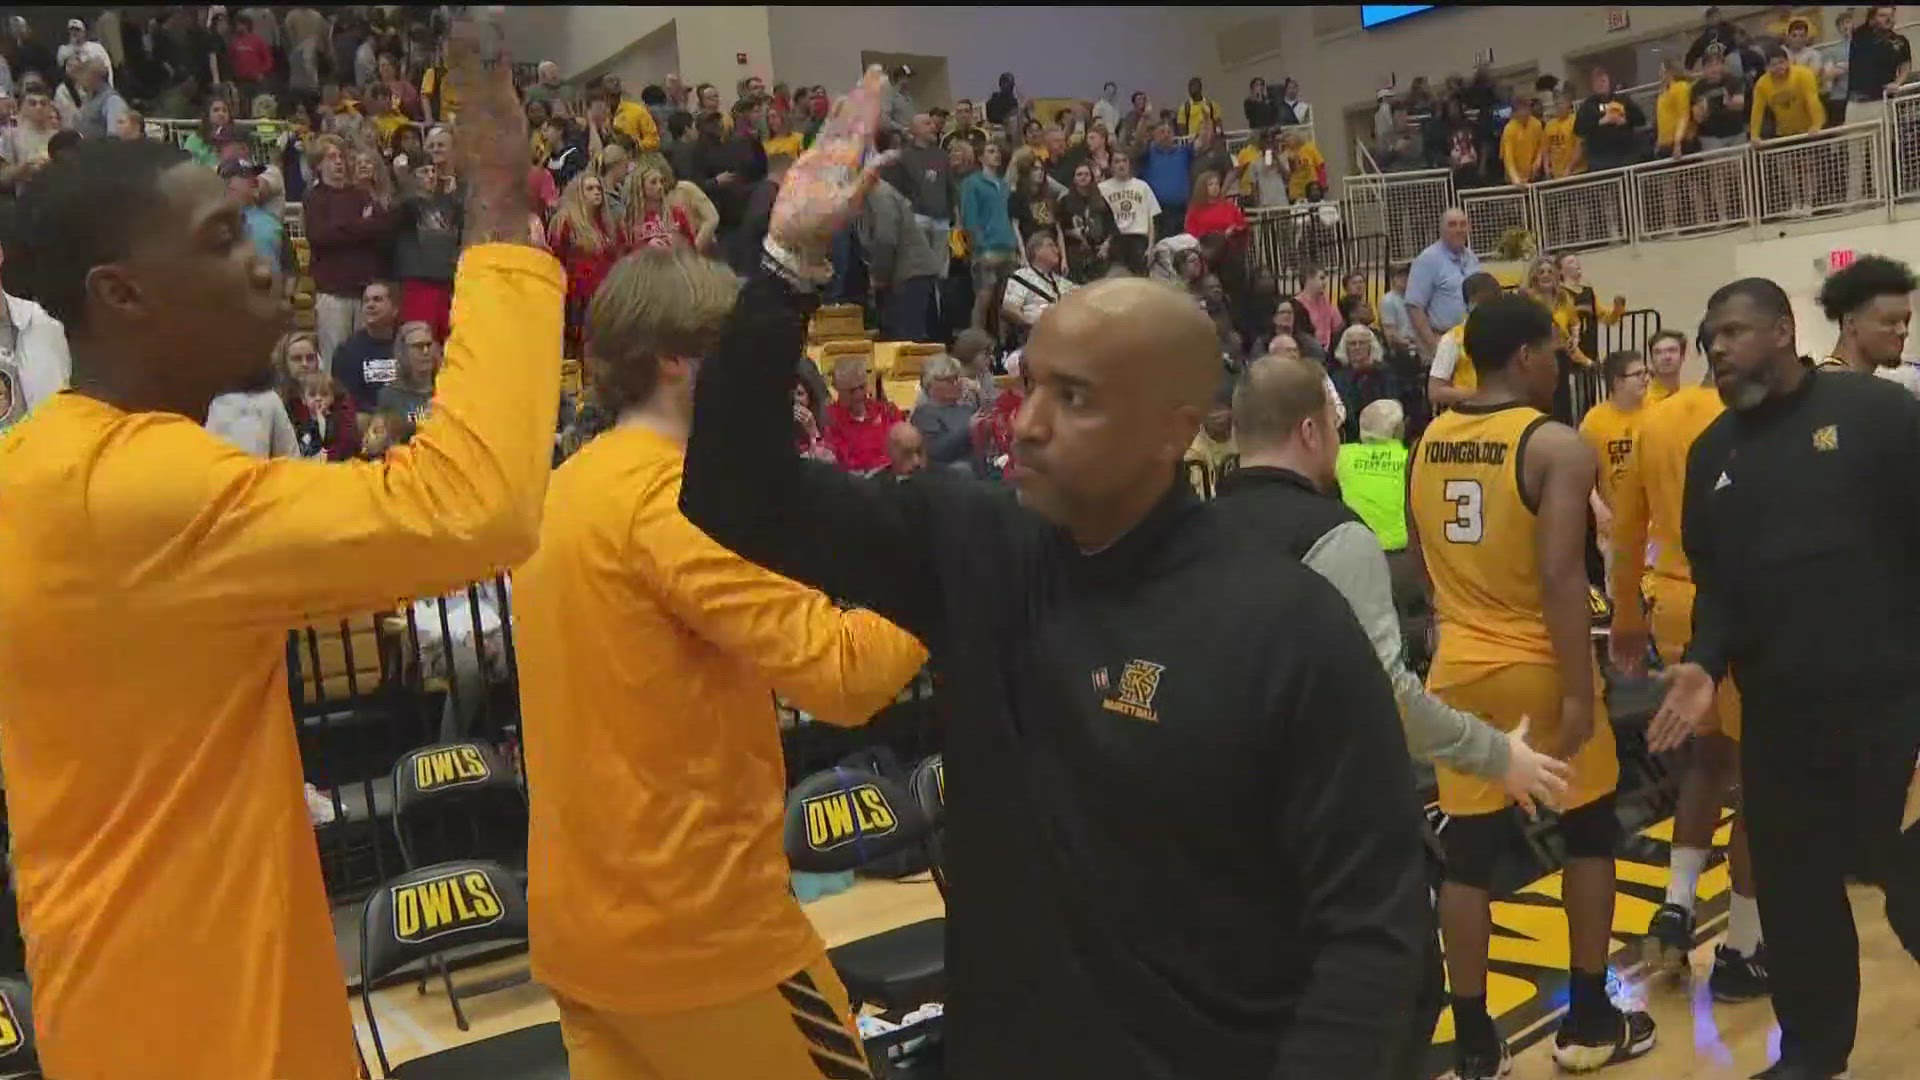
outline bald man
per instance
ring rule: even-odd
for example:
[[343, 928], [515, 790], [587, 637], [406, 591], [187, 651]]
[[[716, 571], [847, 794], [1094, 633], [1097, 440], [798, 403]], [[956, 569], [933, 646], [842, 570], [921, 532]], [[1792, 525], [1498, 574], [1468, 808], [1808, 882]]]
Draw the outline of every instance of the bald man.
[[948, 1074], [969, 1077], [1099, 1076], [1104, 1080], [1323, 1078], [1380, 1080], [1411, 1021], [1422, 951], [1431, 932], [1417, 801], [1392, 689], [1351, 611], [1331, 585], [1296, 562], [1254, 549], [1175, 477], [1222, 375], [1213, 325], [1184, 292], [1145, 279], [1104, 280], [1064, 296], [1039, 319], [1025, 348], [1008, 488], [943, 477], [903, 484], [857, 478], [798, 459], [791, 446], [791, 372], [805, 342], [804, 309], [824, 251], [786, 249], [776, 233], [763, 275], [745, 285], [721, 348], [703, 364], [681, 503], [688, 517], [723, 545], [780, 573], [881, 613], [925, 642], [941, 675], [948, 775]]
[[1431, 359], [1441, 335], [1465, 321], [1467, 312], [1464, 284], [1467, 278], [1480, 270], [1480, 262], [1470, 245], [1471, 226], [1467, 213], [1459, 207], [1451, 207], [1443, 212], [1438, 224], [1439, 238], [1422, 251], [1411, 264], [1405, 298], [1408, 314], [1423, 356]]
[[923, 435], [910, 422], [903, 420], [892, 425], [887, 432], [886, 445], [889, 472], [895, 479], [904, 480], [922, 471], [927, 463]]

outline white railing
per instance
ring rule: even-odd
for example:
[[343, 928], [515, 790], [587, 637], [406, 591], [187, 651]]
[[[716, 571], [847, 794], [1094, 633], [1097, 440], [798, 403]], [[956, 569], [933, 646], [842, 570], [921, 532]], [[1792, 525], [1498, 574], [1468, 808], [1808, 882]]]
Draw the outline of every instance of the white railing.
[[1920, 83], [1889, 95], [1881, 117], [1798, 136], [1790, 136], [1525, 185], [1455, 190], [1451, 171], [1439, 169], [1384, 174], [1371, 172], [1345, 178], [1346, 219], [1355, 233], [1386, 235], [1391, 260], [1402, 261], [1418, 253], [1437, 233], [1437, 217], [1448, 205], [1466, 208], [1473, 226], [1471, 245], [1483, 258], [1498, 248], [1502, 237], [1515, 227], [1530, 230], [1540, 251], [1553, 252], [1619, 246], [1824, 215], [1884, 209], [1890, 214], [1894, 203], [1920, 200]]
[[1490, 259], [1497, 257], [1503, 239], [1513, 230], [1534, 233], [1533, 199], [1528, 187], [1519, 185], [1471, 189], [1459, 193], [1458, 203], [1468, 214], [1470, 225], [1469, 247], [1479, 258]]

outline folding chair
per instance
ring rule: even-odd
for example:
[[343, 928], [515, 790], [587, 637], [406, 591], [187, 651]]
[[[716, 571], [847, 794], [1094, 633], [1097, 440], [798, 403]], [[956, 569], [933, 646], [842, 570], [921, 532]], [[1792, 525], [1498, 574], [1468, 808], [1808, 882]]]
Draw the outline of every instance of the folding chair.
[[[456, 859], [488, 859], [518, 868], [525, 866], [528, 807], [516, 776], [489, 744], [474, 741], [435, 744], [407, 752], [396, 761], [392, 778], [394, 795], [393, 828], [404, 865], [411, 869], [427, 863]], [[443, 982], [458, 1029], [470, 1030], [460, 999], [521, 985], [530, 977], [524, 970], [457, 988], [443, 956], [435, 952], [422, 972], [418, 990], [424, 994], [429, 973], [437, 973]]]
[[0, 977], [0, 1078], [23, 1080], [40, 1077], [31, 1011], [31, 992], [23, 976]]
[[[934, 825], [913, 795], [897, 782], [872, 772], [836, 767], [806, 777], [789, 792], [784, 842], [792, 867], [805, 872], [836, 873], [857, 869], [876, 859], [923, 846]], [[941, 917], [897, 927], [829, 950], [829, 958], [847, 990], [854, 1008], [871, 1003], [897, 1017], [945, 996], [945, 924]], [[936, 887], [944, 881], [944, 874], [935, 873]]]
[[393, 1066], [388, 1060], [371, 1000], [373, 984], [409, 965], [459, 947], [524, 941], [528, 934], [526, 897], [517, 879], [498, 863], [473, 860], [436, 864], [405, 873], [378, 886], [364, 903], [361, 921], [360, 983], [364, 1014], [382, 1076], [402, 1080], [461, 1080], [482, 1076], [495, 1080], [568, 1080], [568, 1064], [558, 1022], [548, 1022], [470, 1043]]

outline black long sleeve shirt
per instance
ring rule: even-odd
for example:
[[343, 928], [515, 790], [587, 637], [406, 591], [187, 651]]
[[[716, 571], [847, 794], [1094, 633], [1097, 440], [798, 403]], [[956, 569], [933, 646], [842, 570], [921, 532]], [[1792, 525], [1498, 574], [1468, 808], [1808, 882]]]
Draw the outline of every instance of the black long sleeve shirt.
[[1907, 694], [1920, 689], [1920, 403], [1892, 381], [1846, 371], [1810, 370], [1796, 390], [1746, 411], [1727, 410], [1697, 438], [1689, 453], [1682, 516], [1683, 543], [1697, 585], [1693, 637], [1686, 656], [1718, 678], [1730, 667], [1744, 695]]
[[1261, 553], [1179, 484], [1119, 543], [1090, 556], [999, 487], [932, 477], [913, 484], [875, 483], [797, 459], [791, 448], [791, 374], [804, 328], [790, 289], [762, 275], [745, 286], [721, 345], [701, 371], [681, 504], [691, 521], [746, 558], [888, 617], [926, 642], [941, 680], [947, 769], [948, 1023], [950, 1075], [1008, 1080], [1061, 1076], [1127, 1080], [1373, 1080], [1408, 1033], [1420, 950], [1431, 932], [1415, 795], [1391, 689], [1351, 611], [1330, 584], [1294, 561]]

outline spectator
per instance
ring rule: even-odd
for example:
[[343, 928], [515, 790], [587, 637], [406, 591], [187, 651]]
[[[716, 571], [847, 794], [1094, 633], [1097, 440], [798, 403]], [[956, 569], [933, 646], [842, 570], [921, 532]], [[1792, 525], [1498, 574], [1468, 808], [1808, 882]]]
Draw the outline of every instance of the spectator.
[[1015, 77], [1010, 73], [1002, 73], [999, 77], [996, 92], [986, 101], [985, 116], [988, 124], [1005, 127], [1009, 121], [1020, 109], [1020, 103], [1015, 91]]
[[922, 434], [912, 423], [903, 420], [895, 423], [888, 429], [886, 441], [887, 464], [886, 469], [888, 475], [896, 482], [905, 481], [925, 470], [928, 462], [928, 456]]
[[1692, 84], [1690, 95], [1694, 131], [1698, 134], [1702, 151], [1709, 151], [1741, 144], [1747, 141], [1748, 117], [1745, 81], [1729, 69], [1725, 54], [1714, 47], [1709, 47], [1703, 59], [1702, 73]]
[[108, 80], [106, 65], [95, 59], [83, 62], [80, 73], [80, 84], [85, 96], [74, 119], [73, 128], [87, 138], [105, 138], [120, 125], [122, 116], [128, 109], [126, 102]]
[[243, 12], [234, 19], [234, 32], [228, 43], [227, 59], [232, 78], [239, 86], [243, 100], [248, 100], [271, 79], [274, 71], [274, 59], [271, 44], [256, 30], [254, 20]]
[[282, 402], [294, 431], [299, 457], [323, 457], [330, 462], [353, 459], [362, 445], [354, 403], [343, 385], [322, 369], [316, 342], [310, 332], [295, 331], [283, 336], [275, 351]]
[[1717, 46], [1735, 77], [1741, 76], [1740, 44], [1739, 35], [1717, 6], [1707, 8], [1704, 17], [1705, 24], [1701, 32], [1690, 45], [1684, 57], [1685, 66], [1690, 70], [1697, 70], [1703, 65], [1710, 50]]
[[796, 450], [799, 456], [829, 464], [835, 461], [832, 451], [820, 433], [818, 418], [826, 404], [824, 399], [816, 400], [806, 378], [796, 377], [794, 384], [794, 410]]
[[284, 32], [289, 88], [298, 93], [311, 93], [317, 91], [320, 81], [320, 60], [328, 30], [325, 17], [311, 7], [303, 5], [290, 10], [285, 18]]
[[857, 235], [868, 262], [869, 275], [880, 309], [880, 335], [885, 340], [930, 342], [929, 315], [935, 300], [935, 284], [947, 265], [947, 250], [944, 233], [937, 240], [918, 224], [911, 202], [893, 183], [883, 181], [872, 187], [857, 218]]
[[1104, 129], [1110, 137], [1119, 130], [1121, 116], [1117, 103], [1117, 84], [1110, 81], [1103, 84], [1101, 94], [1091, 107], [1091, 124], [1088, 130]]
[[1338, 395], [1344, 405], [1341, 438], [1345, 443], [1360, 439], [1360, 415], [1366, 407], [1378, 401], [1392, 401], [1404, 408], [1403, 401], [1410, 393], [1392, 366], [1384, 362], [1384, 349], [1379, 339], [1369, 327], [1351, 324], [1343, 330], [1334, 348], [1335, 363], [1331, 375]]
[[1176, 121], [1182, 134], [1191, 136], [1197, 132], [1203, 120], [1210, 120], [1216, 127], [1220, 126], [1223, 115], [1217, 102], [1205, 96], [1201, 78], [1193, 77], [1187, 82], [1187, 97], [1181, 104], [1176, 114]]
[[1112, 216], [1115, 232], [1109, 252], [1111, 263], [1126, 266], [1133, 274], [1145, 274], [1147, 267], [1147, 251], [1154, 245], [1156, 221], [1162, 210], [1151, 187], [1144, 181], [1133, 176], [1133, 158], [1123, 151], [1112, 156], [1114, 175], [1098, 185]]
[[1592, 93], [1579, 105], [1575, 120], [1575, 132], [1582, 138], [1588, 163], [1597, 172], [1632, 164], [1636, 158], [1639, 138], [1637, 130], [1645, 124], [1644, 113], [1632, 99], [1614, 92], [1610, 73], [1603, 68], [1595, 68], [1591, 75]]
[[[8, 390], [8, 407], [0, 410], [0, 429], [4, 429], [41, 403], [67, 387], [72, 367], [64, 326], [34, 301], [0, 288], [0, 303], [4, 304], [6, 318], [0, 321], [0, 382]], [[4, 270], [4, 251], [0, 251], [0, 270]]]
[[1538, 178], [1542, 174], [1545, 148], [1545, 124], [1533, 114], [1533, 101], [1524, 95], [1515, 98], [1512, 104], [1512, 114], [1502, 132], [1500, 139], [1500, 157], [1508, 184], [1525, 185]]
[[974, 456], [972, 424], [978, 408], [963, 401], [962, 393], [963, 371], [958, 361], [948, 355], [942, 354], [929, 359], [923, 368], [921, 380], [925, 399], [915, 407], [909, 420], [924, 440], [926, 462], [936, 468], [970, 472]]
[[390, 153], [394, 148], [396, 135], [399, 131], [411, 127], [408, 118], [401, 110], [390, 87], [384, 83], [374, 83], [368, 89], [368, 120], [372, 125], [378, 141], [377, 145]]
[[[1429, 405], [1436, 411], [1449, 407], [1472, 395], [1477, 388], [1477, 372], [1464, 346], [1464, 318], [1461, 323], [1442, 334], [1434, 351], [1427, 384]], [[1464, 281], [1463, 290], [1468, 310], [1502, 294], [1504, 288], [1493, 275], [1483, 272], [1475, 272]]]
[[661, 146], [660, 129], [653, 112], [647, 104], [624, 98], [617, 77], [610, 82], [603, 81], [601, 99], [609, 110], [613, 130], [632, 144], [631, 149], [644, 153], [658, 151]]
[[1248, 128], [1258, 130], [1273, 127], [1279, 124], [1279, 111], [1276, 103], [1269, 95], [1266, 81], [1258, 76], [1250, 79], [1248, 96], [1243, 103], [1243, 111]]
[[[112, 137], [132, 141], [146, 139], [145, 116], [131, 108], [125, 108], [119, 111], [117, 119], [109, 133]], [[298, 176], [298, 169], [294, 175]]]
[[1190, 195], [1192, 147], [1175, 141], [1172, 124], [1160, 120], [1153, 129], [1153, 140], [1142, 155], [1140, 175], [1149, 187], [1161, 209], [1157, 217], [1154, 233], [1158, 236], [1169, 236], [1183, 231], [1187, 205]]
[[1326, 161], [1315, 143], [1309, 140], [1299, 130], [1284, 130], [1281, 136], [1281, 146], [1285, 159], [1284, 168], [1288, 176], [1289, 194], [1292, 201], [1318, 201], [1318, 197], [1309, 199], [1309, 188], [1317, 186], [1323, 195], [1327, 187]]
[[1549, 178], [1563, 178], [1584, 171], [1587, 167], [1584, 144], [1576, 132], [1573, 101], [1570, 96], [1563, 92], [1555, 95], [1553, 102], [1553, 115], [1544, 127], [1546, 173]]
[[960, 220], [967, 236], [975, 298], [971, 327], [985, 329], [997, 293], [1015, 262], [1018, 245], [1009, 210], [1010, 190], [1001, 173], [1003, 149], [998, 141], [989, 141], [974, 168], [972, 146], [966, 142], [956, 143], [949, 153], [957, 175], [962, 175], [960, 194]]
[[1409, 264], [1396, 263], [1389, 270], [1389, 290], [1382, 296], [1379, 307], [1379, 328], [1385, 337], [1389, 350], [1402, 349], [1418, 354], [1417, 339], [1408, 311], [1405, 295], [1408, 286]]
[[1459, 98], [1453, 96], [1444, 103], [1438, 125], [1445, 143], [1444, 164], [1452, 171], [1454, 184], [1457, 189], [1481, 186], [1483, 173], [1480, 155], [1480, 142], [1479, 131]]
[[1129, 112], [1121, 119], [1120, 126], [1114, 133], [1119, 145], [1124, 152], [1131, 155], [1139, 152], [1140, 143], [1151, 133], [1156, 120], [1153, 114], [1149, 97], [1144, 91], [1136, 91], [1131, 95]]
[[[1455, 206], [1444, 212], [1439, 223], [1440, 237], [1421, 252], [1411, 264], [1405, 297], [1410, 318], [1423, 355], [1431, 355], [1441, 334], [1464, 322], [1468, 306], [1462, 291], [1464, 280], [1481, 269], [1479, 260], [1469, 246], [1470, 224], [1465, 211]], [[1331, 327], [1321, 340], [1330, 340]]]
[[1662, 62], [1662, 90], [1655, 103], [1656, 155], [1676, 157], [1697, 151], [1700, 147], [1693, 130], [1692, 85], [1679, 58], [1670, 56]]
[[1378, 337], [1373, 309], [1367, 297], [1363, 294], [1353, 294], [1347, 293], [1340, 296], [1336, 304], [1336, 312], [1340, 323], [1344, 326], [1362, 325], [1374, 330]]
[[216, 96], [208, 102], [197, 130], [188, 134], [181, 146], [198, 162], [210, 168], [216, 167], [218, 161], [220, 143], [236, 137], [238, 133], [232, 122], [231, 107], [225, 99]]
[[578, 357], [587, 305], [607, 273], [621, 254], [616, 232], [606, 213], [603, 181], [592, 172], [579, 174], [567, 185], [548, 230], [548, 246], [561, 263], [567, 277], [567, 355]]
[[1278, 121], [1284, 126], [1311, 126], [1314, 122], [1314, 113], [1310, 104], [1302, 99], [1298, 81], [1288, 76], [1283, 81], [1278, 108]]
[[706, 112], [698, 120], [698, 138], [690, 157], [691, 179], [708, 195], [719, 214], [718, 242], [731, 251], [733, 238], [745, 222], [748, 198], [754, 185], [766, 177], [767, 169], [766, 154], [758, 140], [725, 133], [723, 120], [718, 112]]
[[1338, 333], [1343, 327], [1337, 308], [1329, 292], [1327, 271], [1317, 266], [1307, 266], [1301, 271], [1302, 287], [1296, 297], [1311, 318], [1311, 333], [1323, 350], [1332, 349]]
[[1189, 168], [1189, 183], [1198, 179], [1202, 173], [1210, 171], [1218, 173], [1222, 178], [1225, 190], [1234, 190], [1237, 185], [1237, 175], [1232, 155], [1219, 131], [1218, 126], [1209, 120], [1201, 120], [1192, 139], [1192, 150]]
[[361, 418], [360, 427], [366, 427], [366, 418], [375, 411], [380, 388], [393, 381], [398, 373], [397, 338], [398, 311], [392, 285], [385, 281], [372, 281], [363, 290], [361, 328], [334, 349], [330, 364], [331, 374], [347, 389]]
[[397, 110], [410, 121], [417, 123], [427, 121], [426, 109], [420, 92], [411, 79], [406, 78], [400, 59], [391, 54], [383, 54], [377, 60], [377, 85], [387, 87]]
[[841, 469], [856, 473], [870, 473], [887, 465], [886, 436], [891, 426], [906, 419], [898, 408], [884, 398], [876, 399], [872, 393], [872, 376], [868, 361], [859, 355], [838, 358], [833, 368], [832, 381], [836, 399], [827, 406], [825, 439]]
[[[9, 16], [8, 24], [12, 47], [9, 57], [12, 63], [12, 74], [17, 83], [31, 74], [38, 74], [44, 82], [57, 78], [63, 67], [53, 51], [36, 38], [27, 19], [19, 15]], [[83, 34], [85, 29], [83, 22], [81, 29]], [[69, 35], [72, 28], [69, 21]]]
[[954, 217], [955, 181], [949, 153], [940, 146], [934, 122], [930, 114], [920, 113], [911, 118], [896, 168], [892, 171], [897, 186], [910, 201], [914, 220], [925, 236], [928, 249], [938, 253], [945, 252]]
[[972, 144], [976, 157], [987, 141], [987, 133], [977, 124], [974, 102], [962, 98], [955, 106], [951, 128], [940, 138], [942, 149], [949, 149], [956, 140], [965, 140]]
[[1247, 219], [1237, 203], [1225, 197], [1220, 172], [1207, 171], [1200, 174], [1194, 185], [1185, 218], [1185, 231], [1196, 238], [1224, 232], [1230, 238], [1245, 232], [1248, 227]]
[[1824, 101], [1830, 125], [1836, 125], [1847, 121], [1850, 74], [1849, 64], [1853, 26], [1853, 9], [1846, 9], [1835, 15], [1833, 39], [1816, 47], [1822, 59], [1821, 73]]
[[1889, 5], [1867, 6], [1862, 25], [1852, 33], [1848, 57], [1848, 84], [1850, 103], [1847, 115], [1850, 122], [1879, 120], [1884, 113], [1885, 93], [1905, 80], [1911, 69], [1911, 47], [1907, 38], [1893, 29], [1895, 8]]
[[1577, 321], [1573, 337], [1581, 353], [1590, 358], [1599, 354], [1597, 327], [1601, 324], [1614, 325], [1625, 315], [1625, 299], [1617, 294], [1608, 309], [1599, 309], [1597, 295], [1592, 286], [1584, 282], [1582, 262], [1576, 253], [1568, 252], [1558, 257], [1556, 264], [1560, 292], [1567, 303], [1571, 304]]
[[673, 185], [667, 173], [659, 167], [643, 167], [635, 172], [629, 182], [632, 189], [624, 201], [627, 207], [625, 217], [628, 247], [671, 247], [679, 243], [698, 248], [695, 229], [687, 212], [683, 207], [672, 204], [669, 194]]
[[1028, 265], [1016, 269], [1010, 274], [1001, 307], [1002, 313], [1013, 327], [1016, 340], [1021, 341], [1050, 306], [1076, 286], [1060, 274], [1062, 259], [1058, 240], [1052, 232], [1041, 232], [1027, 239]]
[[362, 438], [359, 455], [363, 460], [378, 461], [393, 447], [404, 445], [411, 440], [414, 433], [413, 425], [407, 422], [404, 416], [387, 412], [377, 412], [361, 420]]
[[44, 88], [35, 82], [23, 91], [17, 121], [0, 133], [5, 165], [0, 176], [7, 184], [14, 184], [46, 159], [48, 142], [60, 129], [58, 117]]
[[393, 381], [380, 388], [377, 397], [377, 413], [402, 416], [411, 424], [416, 425], [430, 413], [435, 381], [440, 362], [440, 351], [432, 328], [424, 322], [414, 321], [401, 324], [398, 333], [401, 349], [396, 376]]
[[[1785, 45], [1772, 45], [1765, 52], [1767, 66], [1754, 85], [1749, 135], [1752, 140], [1761, 140], [1766, 120], [1772, 120], [1773, 137], [1782, 138], [1817, 131], [1827, 124], [1818, 81], [1813, 70], [1792, 62]], [[1805, 200], [1799, 167], [1783, 170], [1782, 178], [1791, 190], [1789, 195], [1797, 205]]]
[[552, 179], [555, 189], [563, 190], [591, 164], [585, 133], [572, 119], [562, 116], [549, 116], [542, 127], [542, 140], [550, 153], [543, 167]]
[[559, 67], [555, 62], [548, 60], [537, 64], [535, 81], [524, 89], [524, 99], [529, 105], [538, 102], [550, 110], [556, 102], [563, 98], [565, 91]]
[[[66, 23], [67, 41], [60, 46], [54, 58], [54, 64], [60, 70], [65, 70], [68, 60], [76, 57], [83, 62], [97, 61], [106, 67], [108, 82], [113, 81], [112, 58], [104, 46], [98, 42], [89, 40], [85, 22], [78, 18], [71, 18]], [[50, 77], [52, 72], [43, 70], [42, 74]], [[24, 57], [28, 51], [21, 47], [20, 51]]]
[[[797, 159], [804, 149], [804, 140], [802, 135], [791, 127], [790, 113], [784, 110], [769, 109], [766, 115], [767, 136], [761, 141], [764, 151], [769, 158], [782, 157], [792, 160]], [[941, 158], [944, 167], [945, 155], [942, 151]]]
[[400, 283], [399, 319], [406, 323], [420, 322], [430, 326], [435, 337], [443, 340], [449, 329], [453, 278], [460, 254], [464, 217], [463, 199], [449, 178], [442, 179], [431, 161], [420, 162], [431, 181], [419, 185], [398, 203], [393, 270]]
[[[309, 271], [314, 283], [316, 332], [322, 353], [330, 357], [355, 330], [364, 324], [364, 289], [378, 277], [393, 236], [394, 216], [389, 208], [378, 204], [371, 189], [349, 183], [346, 146], [336, 136], [316, 136], [308, 157], [320, 181], [309, 188], [304, 205], [304, 220], [311, 254]], [[365, 402], [371, 408], [370, 393]]]
[[204, 425], [208, 431], [250, 455], [259, 458], [299, 457], [300, 446], [286, 409], [279, 394], [271, 387], [274, 381], [270, 371], [262, 373], [268, 386], [259, 389], [224, 393], [211, 399]]
[[260, 206], [261, 191], [258, 177], [264, 168], [243, 157], [235, 157], [221, 162], [216, 174], [226, 182], [231, 198], [241, 209], [244, 227], [256, 250], [279, 273], [285, 274], [293, 269], [290, 249], [285, 240], [285, 229], [281, 218]]
[[1328, 354], [1320, 342], [1316, 323], [1304, 304], [1296, 297], [1283, 297], [1277, 307], [1273, 319], [1272, 334], [1264, 345], [1255, 351], [1263, 355], [1275, 352], [1275, 341], [1291, 342], [1297, 353], [1324, 366], [1329, 360]]
[[1203, 496], [1211, 493], [1200, 489], [1202, 482], [1200, 474], [1204, 473], [1204, 483], [1210, 487], [1215, 486], [1227, 475], [1238, 469], [1240, 457], [1233, 426], [1232, 401], [1237, 382], [1233, 377], [1227, 377], [1217, 388], [1199, 429], [1183, 456], [1183, 465], [1188, 467], [1189, 478]]
[[1053, 189], [1053, 184], [1038, 159], [1023, 149], [1015, 153], [1012, 160], [1009, 202], [1009, 213], [1018, 230], [1022, 243], [1029, 244], [1040, 234], [1052, 235], [1059, 243], [1059, 221], [1058, 198]]
[[1089, 161], [1083, 161], [1073, 169], [1071, 189], [1060, 200], [1059, 208], [1067, 245], [1066, 252], [1069, 277], [1079, 283], [1085, 283], [1105, 274], [1111, 252], [1110, 246], [1116, 232], [1115, 217], [1096, 179], [1095, 166]]
[[719, 92], [713, 84], [707, 83], [702, 83], [695, 88], [693, 113], [697, 116], [703, 113], [710, 112], [718, 114], [721, 108]]
[[86, 93], [81, 84], [81, 71], [86, 62], [77, 56], [69, 56], [63, 70], [62, 77], [54, 92], [53, 102], [63, 128], [72, 129], [81, 103], [86, 99]]
[[[1402, 440], [1405, 429], [1405, 411], [1400, 402], [1390, 397], [1375, 398], [1357, 413], [1358, 442], [1344, 442], [1336, 458], [1336, 475], [1342, 500], [1374, 532], [1386, 553], [1393, 575], [1396, 597], [1419, 589], [1417, 565], [1408, 573], [1396, 555], [1404, 555], [1409, 541], [1405, 516], [1408, 449]], [[1411, 578], [1412, 589], [1403, 587], [1402, 582]]]

